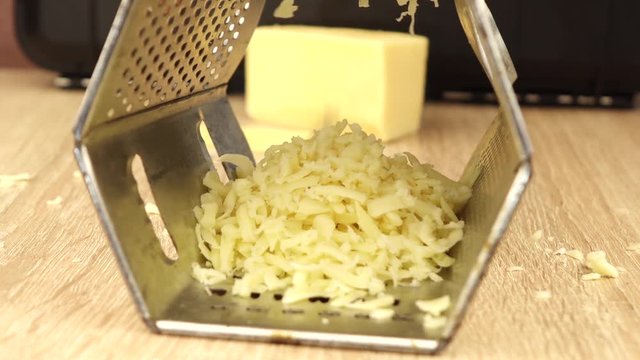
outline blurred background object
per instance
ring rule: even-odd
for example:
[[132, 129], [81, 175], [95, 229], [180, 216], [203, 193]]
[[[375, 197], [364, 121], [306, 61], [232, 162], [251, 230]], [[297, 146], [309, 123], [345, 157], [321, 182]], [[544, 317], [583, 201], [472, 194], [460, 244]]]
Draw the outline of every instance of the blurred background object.
[[[636, 38], [640, 31], [640, 3], [636, 0], [536, 0], [487, 0], [511, 54], [519, 74], [516, 89], [523, 103], [543, 104], [632, 107], [634, 96], [640, 91], [640, 43]], [[15, 0], [15, 30], [22, 48], [28, 57], [39, 66], [59, 72], [74, 85], [84, 85], [82, 80], [90, 76], [118, 5], [119, 0]], [[416, 16], [416, 32], [430, 37], [430, 50], [427, 94], [429, 98], [471, 102], [494, 102], [493, 93], [476, 59], [467, 43], [455, 13], [453, 1], [440, 1], [440, 7], [435, 9], [429, 1], [423, 0]], [[407, 31], [409, 18], [400, 23], [395, 21], [401, 10], [394, 1], [373, 0], [370, 8], [358, 8], [358, 0], [300, 0], [300, 7], [293, 19], [275, 19], [272, 15], [280, 0], [270, 0], [267, 4], [261, 23], [266, 25], [277, 23], [353, 27], [402, 31]], [[24, 64], [24, 60], [11, 46], [11, 29], [6, 29], [8, 21], [0, 21], [2, 27], [2, 49], [7, 46], [11, 51], [0, 51], [0, 63], [13, 62]], [[241, 67], [229, 84], [231, 92], [243, 92], [244, 74]], [[12, 0], [0, 0], [0, 4], [10, 11], [0, 11], [0, 20], [10, 14]]]
[[30, 62], [26, 59], [18, 44], [14, 24], [14, 0], [0, 0], [0, 67], [20, 67], [31, 66]]

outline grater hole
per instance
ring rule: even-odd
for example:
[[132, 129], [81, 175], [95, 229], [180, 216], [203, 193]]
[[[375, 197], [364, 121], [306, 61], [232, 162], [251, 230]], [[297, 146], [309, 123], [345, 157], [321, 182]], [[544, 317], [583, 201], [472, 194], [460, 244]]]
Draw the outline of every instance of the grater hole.
[[278, 301], [282, 300], [283, 296], [282, 294], [274, 294], [273, 296], [274, 300]]
[[368, 319], [371, 317], [367, 314], [362, 313], [358, 313], [354, 315], [354, 318], [359, 319]]
[[268, 309], [264, 307], [256, 306], [248, 306], [246, 309], [247, 312], [264, 313], [268, 312]]
[[325, 297], [311, 297], [310, 299], [309, 297], [309, 302], [313, 303], [318, 302], [323, 303], [327, 303], [329, 302], [329, 298]]
[[214, 304], [213, 306], [212, 304], [210, 308], [213, 310], [227, 310], [227, 308], [228, 308], [226, 304]]
[[221, 289], [217, 288], [211, 289], [211, 288], [209, 289], [211, 293], [216, 295], [219, 296], [224, 296], [227, 292], [227, 290], [225, 289]]
[[319, 311], [318, 315], [322, 317], [338, 317], [342, 314], [340, 312], [336, 311], [323, 310], [325, 311]]
[[289, 315], [295, 315], [304, 314], [305, 311], [302, 309], [292, 308], [290, 309], [283, 309], [282, 312], [284, 314]]
[[395, 299], [392, 305], [393, 306], [398, 306], [400, 304], [400, 300], [399, 299]]
[[141, 201], [143, 202], [147, 218], [150, 222], [154, 232], [160, 244], [162, 251], [169, 261], [174, 261], [178, 259], [178, 254], [174, 243], [170, 235], [160, 214], [151, 207], [145, 204], [156, 204], [146, 173], [143, 162], [140, 156], [137, 154], [131, 159], [130, 170], [135, 181]]
[[412, 317], [410, 315], [404, 314], [395, 314], [392, 318], [392, 320], [397, 321], [409, 322], [413, 321]]
[[252, 292], [250, 295], [251, 300], [252, 299], [256, 299], [260, 298], [261, 294], [259, 293]]
[[206, 0], [205, 4], [205, 8], [208, 9], [210, 6], [211, 8], [212, 1], [210, 0]]

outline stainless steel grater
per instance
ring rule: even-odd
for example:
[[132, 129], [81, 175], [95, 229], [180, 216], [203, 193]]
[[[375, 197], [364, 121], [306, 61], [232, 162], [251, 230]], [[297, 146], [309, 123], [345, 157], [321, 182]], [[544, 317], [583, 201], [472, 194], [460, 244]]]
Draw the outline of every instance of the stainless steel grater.
[[[86, 94], [75, 130], [75, 154], [90, 193], [136, 305], [147, 325], [155, 332], [306, 344], [429, 353], [442, 348], [452, 336], [477, 285], [496, 245], [507, 226], [531, 175], [529, 139], [512, 86], [516, 76], [507, 51], [484, 0], [455, 0], [459, 16], [470, 43], [489, 78], [499, 101], [500, 111], [467, 165], [462, 179], [473, 186], [473, 195], [462, 216], [466, 223], [465, 238], [452, 250], [457, 263], [442, 274], [445, 280], [439, 283], [427, 282], [416, 288], [395, 288], [388, 291], [400, 300], [395, 306], [396, 314], [391, 320], [377, 321], [358, 311], [330, 307], [320, 299], [291, 305], [280, 303], [280, 294], [266, 293], [247, 299], [231, 297], [229, 282], [207, 292], [191, 277], [191, 264], [199, 259], [194, 231], [195, 221], [192, 211], [204, 190], [200, 180], [213, 164], [197, 131], [200, 121], [206, 124], [218, 153], [240, 153], [251, 157], [251, 152], [227, 100], [226, 84], [241, 60], [264, 5], [264, 0], [123, 0]], [[159, 210], [179, 256], [175, 262], [165, 256], [146, 213], [131, 170], [132, 159], [137, 155], [141, 159]], [[437, 296], [448, 293], [453, 301], [446, 324], [442, 329], [425, 331], [413, 301]]]

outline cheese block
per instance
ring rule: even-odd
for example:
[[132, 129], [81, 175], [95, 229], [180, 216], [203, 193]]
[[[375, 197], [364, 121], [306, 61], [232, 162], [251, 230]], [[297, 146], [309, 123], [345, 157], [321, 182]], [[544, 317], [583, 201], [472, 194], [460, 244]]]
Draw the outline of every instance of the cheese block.
[[365, 131], [372, 133], [384, 140], [396, 138], [412, 132], [419, 128], [424, 95], [428, 41], [426, 37], [401, 33], [354, 29], [301, 26], [267, 26], [256, 29], [248, 48], [246, 60], [246, 110], [255, 121], [280, 126], [317, 129], [344, 119], [361, 125]]

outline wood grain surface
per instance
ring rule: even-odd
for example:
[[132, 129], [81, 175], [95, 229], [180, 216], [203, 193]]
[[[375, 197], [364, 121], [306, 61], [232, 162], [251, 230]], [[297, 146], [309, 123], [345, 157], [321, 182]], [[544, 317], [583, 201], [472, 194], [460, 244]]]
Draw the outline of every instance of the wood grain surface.
[[[437, 357], [449, 359], [639, 359], [640, 351], [640, 254], [625, 248], [640, 241], [640, 110], [619, 110], [528, 108], [524, 110], [535, 150], [533, 180], [452, 344]], [[39, 71], [0, 70], [0, 174], [31, 173], [31, 181], [0, 190], [0, 359], [54, 358], [93, 359], [111, 358], [270, 359], [382, 359], [419, 358], [412, 355], [156, 335], [143, 325], [130, 299], [82, 181], [72, 175], [76, 167], [72, 154], [71, 128], [83, 93], [52, 88], [53, 74]], [[421, 134], [390, 144], [391, 150], [409, 149], [451, 176], [458, 175], [485, 127], [497, 110], [492, 106], [444, 104], [427, 104]], [[586, 251], [604, 249], [613, 263], [624, 269], [619, 278], [585, 282], [579, 276], [587, 271], [573, 259], [551, 253], [561, 247]], [[536, 299], [536, 291], [549, 290], [551, 299]], [[545, 236], [534, 242], [529, 236], [540, 228]], [[63, 197], [60, 206], [45, 203], [58, 196]], [[242, 99], [234, 99], [234, 105], [241, 113]], [[511, 266], [525, 267], [521, 272], [506, 271]]]

